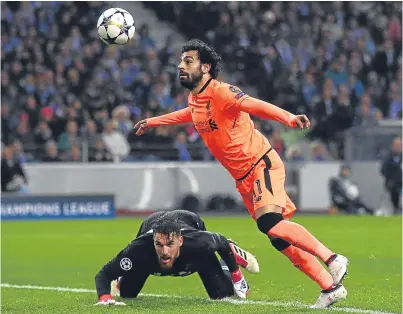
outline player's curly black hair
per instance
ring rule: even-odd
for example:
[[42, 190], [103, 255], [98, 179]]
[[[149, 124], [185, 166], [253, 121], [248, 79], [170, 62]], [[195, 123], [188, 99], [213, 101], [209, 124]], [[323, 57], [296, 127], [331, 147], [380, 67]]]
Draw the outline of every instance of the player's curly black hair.
[[210, 69], [209, 73], [213, 79], [217, 79], [220, 69], [221, 71], [221, 63], [222, 59], [220, 55], [215, 51], [213, 47], [202, 41], [198, 39], [192, 39], [185, 43], [182, 47], [182, 53], [194, 50], [198, 52], [198, 55], [202, 64], [210, 64]]
[[179, 220], [175, 219], [165, 218], [161, 217], [163, 218], [157, 220], [152, 227], [154, 236], [154, 238], [156, 233], [161, 233], [165, 235], [168, 235], [173, 234], [179, 236], [181, 235], [181, 226], [179, 222]]

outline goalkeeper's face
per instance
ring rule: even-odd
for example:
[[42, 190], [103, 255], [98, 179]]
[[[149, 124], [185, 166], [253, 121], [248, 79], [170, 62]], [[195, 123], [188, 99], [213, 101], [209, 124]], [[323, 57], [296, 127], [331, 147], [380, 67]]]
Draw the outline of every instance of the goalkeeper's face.
[[166, 270], [172, 268], [175, 261], [179, 255], [180, 251], [180, 247], [182, 246], [183, 242], [183, 237], [179, 235], [173, 233], [167, 234], [160, 233], [156, 233], [154, 237], [154, 246], [157, 254], [159, 265], [160, 263], [161, 268]]

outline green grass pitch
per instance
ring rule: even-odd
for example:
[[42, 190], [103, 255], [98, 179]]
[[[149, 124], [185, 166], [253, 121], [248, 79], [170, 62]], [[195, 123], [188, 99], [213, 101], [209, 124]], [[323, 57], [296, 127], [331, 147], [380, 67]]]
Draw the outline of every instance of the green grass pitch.
[[[204, 217], [208, 230], [222, 233], [238, 242], [241, 246], [255, 254], [260, 264], [261, 273], [255, 275], [244, 272], [251, 287], [250, 304], [209, 301], [197, 274], [184, 278], [168, 278], [150, 277], [141, 293], [146, 294], [128, 302], [125, 308], [100, 308], [93, 305], [97, 299], [96, 294], [90, 291], [82, 292], [10, 288], [3, 285], [1, 289], [2, 304], [1, 313], [58, 313], [249, 313], [338, 313], [342, 312], [363, 313], [385, 312], [390, 313], [402, 313], [402, 226], [400, 217], [379, 217], [305, 216], [295, 218], [330, 248], [350, 258], [349, 276], [344, 282], [349, 294], [347, 300], [338, 304], [331, 310], [309, 310], [308, 305], [314, 303], [321, 290], [304, 275], [292, 266], [287, 259], [272, 248], [267, 238], [258, 231], [253, 221], [248, 217]], [[110, 221], [82, 221], [2, 222], [1, 275], [2, 284], [94, 289], [94, 277], [98, 270], [135, 236], [142, 219], [118, 219]]]

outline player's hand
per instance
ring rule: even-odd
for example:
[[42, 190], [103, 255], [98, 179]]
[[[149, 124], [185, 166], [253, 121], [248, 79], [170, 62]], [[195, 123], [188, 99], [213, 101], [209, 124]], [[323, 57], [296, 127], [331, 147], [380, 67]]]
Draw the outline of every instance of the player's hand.
[[306, 115], [296, 115], [292, 122], [292, 126], [295, 127], [299, 127], [300, 129], [309, 128], [311, 124], [310, 121]]
[[238, 269], [238, 270], [230, 274], [232, 278], [233, 284], [235, 295], [242, 299], [246, 299], [249, 294], [249, 286], [246, 281], [240, 269]]
[[133, 128], [136, 129], [138, 129], [136, 133], [137, 136], [140, 136], [149, 129], [149, 126], [147, 125], [147, 121], [146, 119], [138, 122], [136, 124]]
[[108, 294], [109, 295], [104, 295], [100, 296], [99, 301], [99, 302], [94, 305], [112, 306], [123, 306], [127, 305], [123, 302], [119, 302], [115, 300], [114, 300], [112, 296]]

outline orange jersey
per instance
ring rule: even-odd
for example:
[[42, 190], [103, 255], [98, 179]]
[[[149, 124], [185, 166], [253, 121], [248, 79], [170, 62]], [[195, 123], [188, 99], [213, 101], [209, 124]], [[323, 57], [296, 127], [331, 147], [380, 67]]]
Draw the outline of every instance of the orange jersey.
[[254, 128], [254, 124], [248, 113], [240, 111], [239, 105], [245, 98], [250, 97], [231, 85], [216, 80], [212, 80], [198, 95], [189, 94], [188, 99], [188, 103], [191, 110], [192, 119], [195, 127], [212, 154], [230, 173], [235, 179], [240, 178], [248, 172], [252, 166], [271, 146], [269, 142], [259, 131]]
[[293, 120], [295, 116], [281, 108], [248, 96], [236, 87], [216, 80], [210, 79], [196, 96], [189, 92], [187, 108], [161, 116], [148, 119], [146, 124], [151, 127], [162, 125], [192, 122], [212, 154], [230, 173], [236, 179], [241, 178], [251, 170], [259, 160], [272, 147], [266, 137], [254, 128], [254, 124], [249, 114], [253, 114], [262, 118], [280, 121], [290, 126], [295, 127]]

